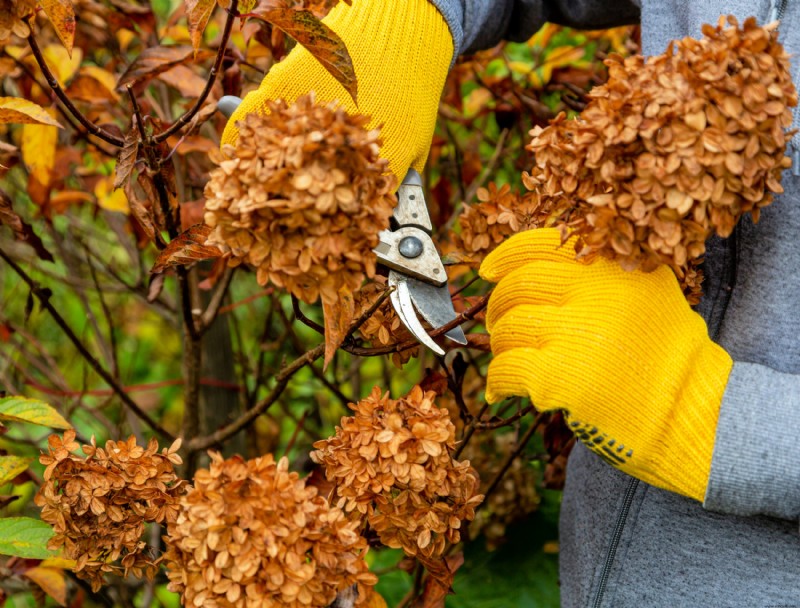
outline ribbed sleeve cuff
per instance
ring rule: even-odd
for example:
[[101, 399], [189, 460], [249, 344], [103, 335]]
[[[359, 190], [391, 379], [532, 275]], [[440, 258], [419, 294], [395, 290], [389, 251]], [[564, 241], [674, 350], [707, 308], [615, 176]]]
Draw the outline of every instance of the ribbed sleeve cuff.
[[798, 435], [800, 428], [800, 376], [783, 373], [761, 365], [737, 362], [733, 366], [723, 398], [716, 435], [710, 475], [703, 506], [708, 510], [747, 516], [760, 514], [791, 520], [800, 519], [800, 441]]
[[464, 40], [464, 31], [463, 27], [464, 15], [462, 0], [431, 0], [432, 4], [437, 7], [447, 23], [453, 37], [454, 45], [454, 49], [453, 64], [456, 58], [460, 54]]

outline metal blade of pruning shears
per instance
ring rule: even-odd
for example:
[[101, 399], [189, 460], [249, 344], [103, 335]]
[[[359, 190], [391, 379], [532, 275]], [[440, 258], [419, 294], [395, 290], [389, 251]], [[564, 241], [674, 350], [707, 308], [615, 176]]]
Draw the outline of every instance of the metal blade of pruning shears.
[[[456, 320], [456, 316], [449, 290], [444, 266], [431, 238], [432, 226], [423, 194], [421, 177], [415, 170], [411, 169], [398, 190], [398, 203], [393, 214], [391, 227], [380, 233], [380, 243], [374, 250], [380, 263], [390, 268], [388, 280], [389, 286], [394, 288], [391, 298], [393, 307], [401, 321], [417, 340], [439, 355], [445, 355], [444, 350], [433, 341], [419, 319], [417, 313], [435, 329]], [[448, 338], [460, 344], [467, 344], [466, 338], [461, 327], [457, 326], [444, 333]]]

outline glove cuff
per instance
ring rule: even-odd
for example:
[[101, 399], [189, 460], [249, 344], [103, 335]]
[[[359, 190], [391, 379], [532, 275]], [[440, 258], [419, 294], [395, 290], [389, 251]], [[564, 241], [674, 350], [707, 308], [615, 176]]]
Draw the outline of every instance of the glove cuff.
[[692, 372], [684, 384], [684, 388], [673, 409], [671, 419], [666, 421], [663, 427], [666, 431], [663, 448], [657, 452], [661, 461], [655, 469], [661, 478], [650, 483], [703, 502], [709, 478], [715, 438], [721, 403], [733, 363], [731, 358], [723, 348], [709, 340], [696, 354], [691, 363]]

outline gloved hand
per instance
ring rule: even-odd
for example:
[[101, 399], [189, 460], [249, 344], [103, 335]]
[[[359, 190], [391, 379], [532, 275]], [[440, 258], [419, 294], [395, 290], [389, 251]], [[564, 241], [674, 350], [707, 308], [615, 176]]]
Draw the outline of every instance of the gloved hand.
[[265, 112], [266, 101], [281, 98], [290, 103], [313, 90], [319, 103], [337, 101], [350, 113], [358, 112], [371, 117], [370, 128], [381, 127], [382, 157], [388, 160], [390, 169], [401, 182], [410, 166], [421, 171], [428, 156], [441, 94], [454, 51], [453, 38], [443, 17], [429, 0], [353, 0], [352, 7], [341, 1], [324, 19], [324, 23], [342, 38], [352, 58], [358, 84], [358, 108], [341, 84], [336, 81], [309, 52], [299, 45], [269, 72], [258, 89], [248, 94], [229, 121], [222, 139], [223, 144], [234, 143], [238, 135], [235, 123], [251, 112]]
[[479, 272], [487, 281], [498, 282], [488, 304], [487, 321], [494, 357], [489, 368], [486, 398], [491, 402], [516, 395], [529, 397], [540, 411], [564, 409], [570, 426], [587, 446], [618, 468], [650, 484], [702, 501], [706, 490], [720, 405], [732, 364], [729, 354], [709, 339], [704, 321], [687, 303], [671, 270], [665, 266], [651, 273], [625, 271], [609, 260], [599, 259], [589, 264], [577, 262], [571, 242], [562, 246], [557, 229], [537, 229], [515, 235], [486, 258]]

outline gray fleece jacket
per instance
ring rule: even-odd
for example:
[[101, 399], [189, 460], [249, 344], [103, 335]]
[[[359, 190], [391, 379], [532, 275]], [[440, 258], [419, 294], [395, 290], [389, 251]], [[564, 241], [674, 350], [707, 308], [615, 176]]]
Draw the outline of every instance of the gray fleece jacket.
[[[711, 473], [704, 504], [649, 486], [614, 469], [580, 445], [570, 460], [561, 513], [561, 586], [563, 607], [622, 608], [671, 607], [800, 608], [800, 436], [800, 233], [800, 179], [787, 170], [783, 183], [786, 192], [763, 212], [758, 225], [746, 218], [731, 238], [711, 242], [706, 258], [705, 298], [698, 309], [708, 323], [710, 335], [730, 353], [735, 363], [724, 396], [717, 428]], [[447, 20], [461, 52], [489, 47], [501, 39], [524, 40], [547, 20], [589, 29], [641, 21], [644, 55], [662, 53], [671, 39], [700, 35], [702, 23], [716, 23], [720, 15], [755, 16], [765, 23], [781, 17], [780, 38], [791, 55], [794, 83], [800, 82], [800, 0], [640, 0], [616, 0], [432, 0]], [[800, 169], [800, 137], [795, 137], [791, 151]]]

